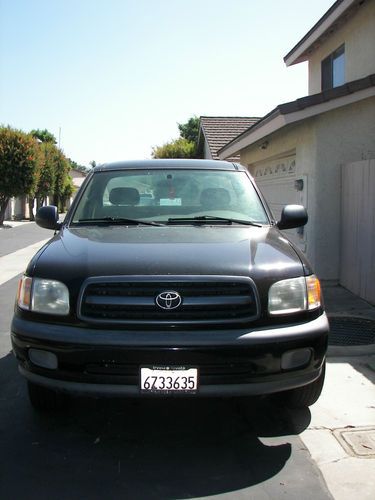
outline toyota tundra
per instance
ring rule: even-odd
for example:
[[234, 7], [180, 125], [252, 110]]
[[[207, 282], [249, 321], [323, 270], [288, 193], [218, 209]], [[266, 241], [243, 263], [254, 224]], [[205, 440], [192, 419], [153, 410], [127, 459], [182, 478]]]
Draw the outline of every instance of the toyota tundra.
[[307, 221], [307, 211], [300, 205], [286, 205], [277, 221], [247, 169], [237, 163], [203, 160], [151, 160], [105, 164], [93, 168], [87, 176], [64, 220], [60, 222], [56, 206], [44, 206], [37, 212], [36, 223], [56, 233], [33, 257], [20, 281], [11, 329], [12, 346], [21, 373], [27, 380], [31, 404], [40, 411], [60, 407], [68, 395], [164, 397], [189, 396], [245, 396], [279, 393], [286, 406], [309, 406], [318, 399], [323, 386], [328, 332], [328, 323], [323, 307], [319, 281], [303, 253], [288, 240], [283, 230], [303, 226]]

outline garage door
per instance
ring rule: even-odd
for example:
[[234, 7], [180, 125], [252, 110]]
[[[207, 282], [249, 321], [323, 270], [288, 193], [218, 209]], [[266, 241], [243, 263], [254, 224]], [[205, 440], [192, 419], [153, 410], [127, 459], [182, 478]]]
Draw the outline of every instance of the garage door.
[[[250, 170], [254, 177], [256, 182], [266, 199], [276, 219], [280, 218], [281, 212], [283, 207], [288, 204], [299, 204], [307, 206], [307, 201], [306, 197], [307, 189], [307, 176], [296, 177], [296, 160], [294, 155], [293, 155], [253, 165]], [[283, 231], [284, 234], [303, 251], [306, 252], [306, 240], [304, 228], [295, 229]]]

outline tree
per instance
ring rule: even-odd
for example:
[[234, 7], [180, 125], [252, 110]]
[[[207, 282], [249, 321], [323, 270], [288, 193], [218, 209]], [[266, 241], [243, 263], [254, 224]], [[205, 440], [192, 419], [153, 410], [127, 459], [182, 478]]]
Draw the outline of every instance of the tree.
[[191, 142], [184, 138], [180, 138], [173, 141], [157, 147], [154, 147], [152, 151], [152, 157], [156, 159], [165, 158], [194, 158], [196, 150], [194, 142]]
[[[85, 168], [79, 165], [71, 159], [66, 158], [62, 151], [51, 142], [45, 142], [39, 145], [42, 158], [38, 180], [34, 194], [37, 204], [37, 208], [42, 206], [48, 196], [52, 195], [54, 204], [58, 206], [60, 213], [65, 210], [66, 201], [70, 198], [75, 190], [72, 179], [69, 174], [70, 170], [74, 168], [87, 172]], [[30, 218], [32, 213], [30, 210]]]
[[38, 129], [33, 129], [30, 133], [33, 137], [44, 143], [48, 142], [50, 143], [57, 144], [57, 142], [55, 136], [46, 129], [42, 130]]
[[44, 203], [49, 195], [51, 195], [54, 191], [55, 186], [56, 170], [58, 166], [58, 162], [60, 151], [52, 141], [46, 141], [37, 144], [37, 166], [35, 175], [36, 179], [34, 189], [29, 194], [29, 208], [30, 220], [34, 220], [33, 210], [36, 201], [36, 208], [39, 209]]
[[53, 134], [46, 129], [42, 130], [36, 129], [30, 132], [39, 142], [38, 168], [37, 179], [34, 190], [29, 198], [30, 214], [30, 219], [33, 220], [33, 208], [36, 200], [37, 209], [42, 206], [48, 196], [52, 195], [54, 204], [59, 207], [60, 211], [64, 211], [66, 199], [70, 197], [74, 190], [72, 180], [69, 174], [70, 170], [74, 168], [83, 172], [87, 173], [88, 169], [72, 160], [65, 157], [63, 153], [56, 145], [56, 140]]
[[198, 158], [198, 146], [197, 148], [199, 129], [199, 117], [193, 116], [185, 123], [181, 124], [177, 123], [180, 133], [180, 137], [177, 139], [163, 145], [154, 147], [152, 151], [152, 158]]
[[53, 191], [54, 199], [54, 204], [58, 207], [60, 212], [64, 211], [65, 206], [66, 190], [67, 183], [68, 183], [70, 178], [69, 174], [70, 168], [70, 164], [69, 160], [65, 157], [61, 150], [57, 149], [57, 155], [55, 161], [55, 174], [54, 193]]
[[33, 210], [36, 200], [36, 208], [38, 209], [44, 202], [46, 198], [51, 192], [52, 187], [54, 183], [54, 160], [57, 150], [56, 146], [57, 141], [54, 135], [46, 129], [34, 129], [29, 133], [39, 142], [38, 155], [35, 189], [30, 195], [28, 200], [29, 208], [30, 220], [34, 220]]
[[37, 152], [35, 139], [31, 135], [12, 128], [8, 127], [0, 127], [0, 225], [3, 225], [5, 215], [5, 211], [9, 202], [10, 198], [25, 195], [31, 193], [34, 189], [36, 183], [37, 159]]
[[59, 152], [55, 145], [50, 142], [40, 144], [41, 161], [41, 165], [39, 177], [35, 192], [35, 197], [37, 201], [37, 208], [43, 205], [49, 195], [53, 192], [55, 184], [56, 168], [56, 163]]
[[61, 206], [63, 212], [68, 201], [71, 197], [76, 189], [73, 183], [73, 179], [69, 176], [67, 176], [65, 180], [65, 183], [63, 187], [62, 194], [61, 192], [62, 201]]
[[200, 122], [198, 117], [194, 116], [193, 115], [186, 123], [182, 124], [177, 123], [180, 133], [180, 137], [184, 138], [193, 143], [197, 144], [198, 140], [199, 130], [199, 124]]

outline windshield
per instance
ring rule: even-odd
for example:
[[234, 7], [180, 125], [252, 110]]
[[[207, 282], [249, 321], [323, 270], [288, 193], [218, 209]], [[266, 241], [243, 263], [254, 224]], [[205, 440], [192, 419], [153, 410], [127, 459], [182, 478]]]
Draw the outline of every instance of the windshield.
[[117, 219], [151, 222], [170, 223], [169, 219], [180, 219], [186, 224], [191, 219], [207, 216], [206, 222], [213, 223], [216, 217], [263, 224], [270, 223], [257, 193], [245, 172], [236, 171], [177, 169], [151, 170], [117, 170], [95, 173], [88, 184], [73, 214], [72, 222], [84, 224], [94, 220], [110, 223]]

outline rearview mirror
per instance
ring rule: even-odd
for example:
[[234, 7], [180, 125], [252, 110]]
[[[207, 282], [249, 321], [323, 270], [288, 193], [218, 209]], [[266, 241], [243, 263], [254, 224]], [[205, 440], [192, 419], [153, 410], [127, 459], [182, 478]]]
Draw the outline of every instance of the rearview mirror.
[[303, 226], [307, 223], [308, 219], [308, 215], [306, 209], [301, 205], [286, 205], [283, 209], [281, 215], [281, 219], [277, 223], [277, 227], [282, 230], [295, 228]]
[[35, 216], [35, 220], [38, 225], [43, 228], [54, 230], [60, 229], [61, 225], [58, 220], [59, 218], [57, 207], [52, 205], [47, 205], [49, 206], [44, 206], [40, 208], [37, 212]]

